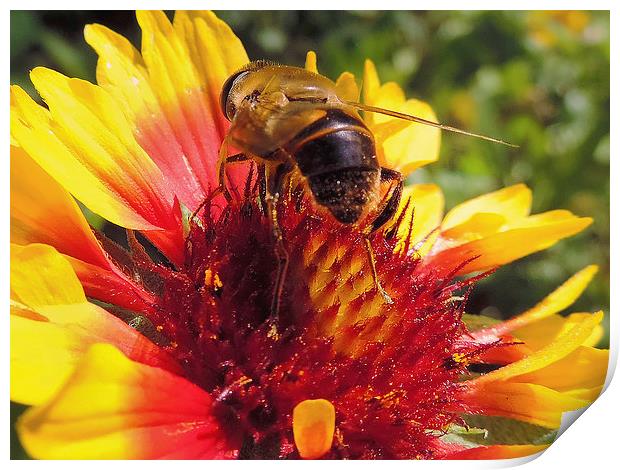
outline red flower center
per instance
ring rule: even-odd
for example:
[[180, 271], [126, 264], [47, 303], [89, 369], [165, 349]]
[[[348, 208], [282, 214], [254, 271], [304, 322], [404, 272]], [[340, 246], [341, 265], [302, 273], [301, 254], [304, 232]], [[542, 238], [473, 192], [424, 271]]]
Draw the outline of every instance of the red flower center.
[[442, 430], [457, 418], [452, 411], [454, 390], [465, 365], [452, 360], [455, 340], [465, 332], [461, 317], [462, 304], [454, 302], [454, 290], [462, 286], [435, 275], [409, 253], [396, 253], [395, 229], [376, 234], [373, 241], [379, 275], [395, 303], [387, 305], [375, 291], [360, 232], [321, 214], [299, 193], [279, 203], [279, 218], [291, 261], [281, 297], [277, 339], [269, 334], [269, 316], [277, 266], [274, 238], [258, 199], [252, 196], [227, 206], [215, 219], [216, 207], [209, 207], [191, 221], [186, 246], [186, 265], [179, 271], [153, 264], [147, 269], [159, 273], [158, 304], [150, 319], [167, 341], [166, 348], [180, 361], [188, 378], [210, 393], [216, 403], [216, 413], [233, 442], [241, 447], [240, 458], [298, 458], [293, 439], [292, 410], [302, 400], [321, 398], [331, 401], [336, 411], [336, 435], [328, 458], [375, 458], [406, 459], [432, 456], [433, 430]]

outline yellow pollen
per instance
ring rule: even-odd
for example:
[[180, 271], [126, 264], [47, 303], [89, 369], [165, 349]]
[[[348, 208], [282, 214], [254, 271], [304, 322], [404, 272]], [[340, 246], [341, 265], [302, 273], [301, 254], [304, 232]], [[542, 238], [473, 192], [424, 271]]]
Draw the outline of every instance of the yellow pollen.
[[465, 354], [461, 353], [454, 353], [452, 356], [452, 360], [456, 363], [468, 364], [468, 359]]
[[295, 444], [301, 457], [305, 459], [316, 459], [322, 457], [331, 448], [335, 430], [335, 408], [328, 400], [322, 399], [305, 400], [296, 405], [293, 411], [293, 431]]
[[207, 269], [205, 272], [205, 285], [211, 287], [215, 289], [220, 289], [224, 286], [220, 279], [217, 273], [214, 274], [211, 269]]
[[396, 391], [398, 390], [393, 390], [383, 395], [380, 395], [373, 397], [373, 400], [376, 400], [380, 402], [382, 406], [391, 406], [399, 403], [402, 395], [402, 390]]

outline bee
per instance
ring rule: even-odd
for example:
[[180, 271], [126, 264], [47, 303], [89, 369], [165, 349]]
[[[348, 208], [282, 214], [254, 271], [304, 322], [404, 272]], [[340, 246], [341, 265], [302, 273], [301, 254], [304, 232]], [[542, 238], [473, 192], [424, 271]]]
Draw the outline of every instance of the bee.
[[[281, 295], [288, 265], [288, 255], [278, 221], [276, 206], [288, 179], [294, 173], [300, 174], [317, 204], [325, 209], [340, 223], [358, 228], [364, 236], [365, 244], [376, 290], [381, 294], [387, 303], [393, 302], [378, 278], [370, 237], [393, 217], [398, 208], [403, 188], [403, 176], [398, 172], [381, 166], [377, 158], [374, 136], [357, 112], [361, 111], [382, 114], [508, 145], [506, 142], [443, 125], [417, 117], [348, 100], [342, 96], [334, 82], [324, 76], [299, 67], [279, 65], [263, 61], [256, 61], [248, 64], [230, 76], [223, 85], [220, 100], [221, 109], [231, 125], [220, 151], [219, 178], [220, 189], [230, 202], [231, 196], [225, 185], [225, 166], [230, 163], [252, 160], [256, 162], [262, 175], [263, 197], [275, 241], [278, 268], [271, 308], [271, 320], [277, 319]], [[390, 187], [385, 196], [381, 197], [381, 183], [388, 183]], [[229, 157], [229, 146], [242, 152]]]

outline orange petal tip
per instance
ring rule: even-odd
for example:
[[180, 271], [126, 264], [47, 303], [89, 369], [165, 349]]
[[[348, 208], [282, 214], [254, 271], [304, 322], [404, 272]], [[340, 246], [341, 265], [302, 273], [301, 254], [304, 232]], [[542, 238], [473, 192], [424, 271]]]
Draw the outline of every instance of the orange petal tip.
[[330, 401], [323, 399], [318, 399], [314, 400], [305, 400], [296, 405], [293, 411], [293, 429], [295, 444], [301, 457], [305, 459], [316, 459], [321, 457], [328, 452], [332, 444], [335, 428], [335, 409]]

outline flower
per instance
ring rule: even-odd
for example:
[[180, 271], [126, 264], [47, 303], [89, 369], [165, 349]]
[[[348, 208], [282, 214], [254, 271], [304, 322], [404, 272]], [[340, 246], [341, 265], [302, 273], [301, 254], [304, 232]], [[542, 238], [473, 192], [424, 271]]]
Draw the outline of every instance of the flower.
[[528, 12], [526, 16], [526, 21], [529, 38], [536, 44], [543, 47], [548, 48], [556, 46], [560, 39], [568, 35], [575, 37], [582, 35], [584, 31], [589, 25], [591, 21], [591, 17], [590, 13], [586, 11], [563, 10], [561, 11], [544, 11]]
[[[218, 96], [225, 78], [249, 61], [242, 45], [227, 25], [210, 12], [177, 12], [172, 23], [161, 12], [138, 12], [143, 35], [140, 53], [124, 38], [100, 25], [88, 25], [85, 39], [99, 54], [96, 85], [38, 67], [30, 75], [47, 108], [37, 104], [18, 86], [11, 87], [11, 399], [31, 406], [16, 424], [22, 444], [36, 458], [507, 458], [541, 451], [551, 438], [509, 443], [480, 434], [492, 425], [520, 423], [553, 435], [563, 412], [587, 406], [601, 392], [608, 352], [596, 348], [602, 313], [557, 315], [572, 304], [594, 276], [596, 267], [584, 268], [533, 309], [503, 323], [465, 313], [467, 294], [477, 280], [500, 266], [547, 247], [586, 228], [592, 220], [559, 210], [530, 215], [531, 191], [520, 184], [461, 203], [444, 216], [442, 191], [433, 184], [408, 185], [394, 220], [372, 239], [379, 277], [394, 301], [389, 305], [375, 290], [361, 233], [318, 212], [309, 194], [293, 187], [277, 208], [290, 260], [281, 301], [277, 336], [270, 333], [269, 311], [277, 263], [273, 237], [257, 196], [254, 164], [232, 165], [227, 175], [234, 201], [217, 196], [216, 160], [229, 125], [219, 111]], [[440, 134], [436, 129], [376, 115], [364, 117], [375, 138], [381, 163], [406, 174], [438, 159]], [[407, 99], [396, 83], [381, 84], [373, 63], [365, 63], [362, 98], [368, 104], [435, 119], [432, 109], [423, 102]], [[94, 212], [125, 229], [127, 243], [119, 245], [90, 228], [73, 197]], [[345, 72], [336, 80], [340, 93], [353, 100], [360, 95], [354, 76]], [[316, 56], [308, 53], [306, 68], [316, 71]]]

